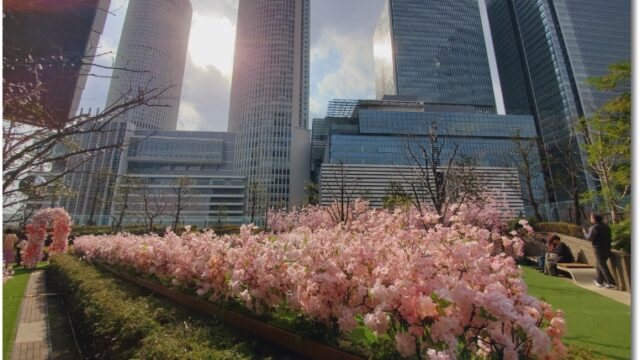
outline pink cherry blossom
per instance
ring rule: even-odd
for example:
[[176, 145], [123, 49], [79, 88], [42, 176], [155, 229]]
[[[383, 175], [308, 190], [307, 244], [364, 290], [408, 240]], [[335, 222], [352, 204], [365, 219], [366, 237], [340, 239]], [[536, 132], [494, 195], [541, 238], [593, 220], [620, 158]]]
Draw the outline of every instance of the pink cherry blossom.
[[186, 292], [209, 297], [210, 301], [235, 300], [257, 314], [275, 311], [285, 307], [332, 329], [338, 329], [345, 336], [358, 325], [356, 319], [362, 318], [365, 326], [379, 336], [386, 334], [395, 340], [397, 351], [404, 356], [411, 356], [419, 350], [421, 358], [454, 359], [461, 349], [480, 356], [492, 356], [499, 352], [507, 357], [556, 358], [567, 351], [561, 341], [565, 331], [564, 313], [530, 296], [514, 259], [522, 254], [522, 238], [531, 235], [526, 227], [510, 234], [497, 202], [464, 205], [456, 215], [442, 221], [437, 215], [412, 208], [390, 211], [368, 209], [368, 203], [359, 201], [350, 205], [346, 222], [337, 221], [326, 208], [316, 206], [289, 212], [271, 210], [268, 221], [269, 232], [256, 233], [253, 225], [242, 226], [238, 235], [219, 236], [213, 232], [198, 234], [187, 231], [180, 236], [168, 231], [164, 236], [119, 234], [112, 236], [84, 236], [75, 240], [75, 250], [85, 258], [151, 275]]
[[52, 245], [48, 248], [50, 253], [61, 253], [66, 251], [67, 247], [68, 237], [71, 231], [71, 219], [66, 211], [62, 208], [48, 208], [39, 210], [32, 216], [30, 224], [26, 226], [28, 242], [22, 253], [22, 260], [25, 267], [33, 268], [42, 257], [42, 253], [49, 223], [53, 223]]

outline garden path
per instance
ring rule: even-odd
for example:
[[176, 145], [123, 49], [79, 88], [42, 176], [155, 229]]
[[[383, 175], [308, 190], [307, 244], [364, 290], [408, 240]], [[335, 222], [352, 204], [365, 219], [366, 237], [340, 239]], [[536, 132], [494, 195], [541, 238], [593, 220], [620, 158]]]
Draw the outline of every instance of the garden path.
[[22, 303], [20, 313], [15, 341], [11, 358], [13, 360], [30, 360], [51, 359], [51, 346], [49, 338], [47, 315], [48, 310], [46, 297], [45, 270], [39, 270], [31, 273]]
[[79, 350], [75, 341], [73, 331], [70, 327], [64, 306], [64, 301], [58, 294], [47, 292], [46, 270], [36, 270], [30, 274], [21, 307], [17, 328], [17, 332], [11, 356], [11, 360], [80, 360]]

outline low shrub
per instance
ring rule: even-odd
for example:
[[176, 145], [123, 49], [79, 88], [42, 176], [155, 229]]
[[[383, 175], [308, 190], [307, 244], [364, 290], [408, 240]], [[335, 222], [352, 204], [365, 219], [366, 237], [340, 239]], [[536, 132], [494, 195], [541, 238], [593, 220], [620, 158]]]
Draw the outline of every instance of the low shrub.
[[584, 237], [583, 229], [575, 224], [562, 222], [540, 222], [533, 226], [535, 231], [544, 232], [553, 232], [565, 235], [583, 239]]
[[612, 247], [616, 249], [625, 251], [629, 253], [631, 252], [631, 220], [624, 220], [616, 224], [611, 224], [612, 234], [612, 238], [613, 242]]
[[[79, 226], [72, 229], [71, 236], [78, 237], [88, 235], [110, 235], [117, 234], [113, 227], [107, 226]], [[165, 234], [168, 226], [154, 225], [153, 230], [149, 231], [147, 225], [128, 225], [123, 227], [122, 232], [126, 232], [135, 235], [145, 235], [149, 233], [153, 233], [161, 236]], [[219, 235], [232, 234], [238, 234], [240, 230], [240, 225], [232, 224], [225, 224], [221, 226], [223, 227], [211, 226], [205, 229], [198, 229], [196, 225], [190, 226], [190, 232], [198, 233], [210, 229], [214, 231]], [[185, 230], [185, 226], [179, 225], [174, 233], [181, 235]]]
[[[103, 273], [86, 263], [70, 255], [60, 254], [51, 257], [50, 272], [52, 283], [64, 296], [65, 302], [75, 327], [85, 356], [98, 359], [244, 359], [265, 358], [264, 354], [258, 354], [257, 343], [240, 338], [216, 319], [207, 320], [193, 318], [191, 313], [166, 301], [145, 294], [141, 288]], [[265, 348], [267, 352], [274, 350]]]
[[[114, 228], [110, 226], [79, 226], [72, 229], [71, 236], [78, 237], [88, 235], [112, 235], [117, 233]], [[153, 233], [159, 235], [163, 235], [166, 231], [167, 226], [154, 225], [152, 231], [149, 231], [147, 225], [128, 225], [123, 227], [122, 232], [126, 232], [135, 235], [144, 235], [149, 233]], [[182, 226], [177, 229], [177, 233], [182, 233], [184, 230]]]

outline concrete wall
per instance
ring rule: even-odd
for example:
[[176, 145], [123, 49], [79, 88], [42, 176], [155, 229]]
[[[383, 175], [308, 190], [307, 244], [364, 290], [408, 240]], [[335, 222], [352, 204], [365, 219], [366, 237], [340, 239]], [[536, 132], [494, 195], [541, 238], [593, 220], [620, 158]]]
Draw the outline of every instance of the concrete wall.
[[309, 130], [301, 128], [292, 128], [292, 137], [290, 161], [290, 171], [289, 198], [290, 208], [303, 206], [306, 198], [304, 187], [306, 183], [310, 181], [310, 155], [311, 151], [310, 134]]

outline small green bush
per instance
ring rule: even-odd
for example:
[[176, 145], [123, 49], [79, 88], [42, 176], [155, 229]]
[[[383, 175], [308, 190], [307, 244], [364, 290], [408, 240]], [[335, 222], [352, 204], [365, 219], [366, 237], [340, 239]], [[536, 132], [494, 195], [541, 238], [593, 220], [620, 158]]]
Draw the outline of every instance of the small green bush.
[[575, 224], [562, 222], [540, 222], [533, 226], [535, 231], [542, 232], [553, 232], [565, 235], [583, 239], [584, 237], [583, 229]]
[[612, 246], [617, 249], [625, 251], [629, 253], [631, 252], [631, 220], [624, 220], [616, 224], [611, 224], [612, 234], [612, 238], [613, 242]]
[[193, 313], [166, 300], [153, 297], [146, 291], [134, 285], [97, 270], [92, 266], [70, 255], [59, 254], [51, 257], [50, 273], [52, 284], [64, 297], [85, 355], [95, 359], [244, 359], [266, 358], [264, 352], [280, 355], [277, 350], [254, 341], [245, 339], [215, 318], [195, 318]]
[[72, 230], [70, 235], [75, 237], [87, 235], [93, 235], [112, 234], [114, 230], [110, 227], [106, 226], [73, 226]]
[[214, 226], [210, 227], [215, 233], [219, 235], [234, 234], [239, 234], [240, 230], [240, 225], [230, 224], [225, 224], [221, 226], [223, 227]]

